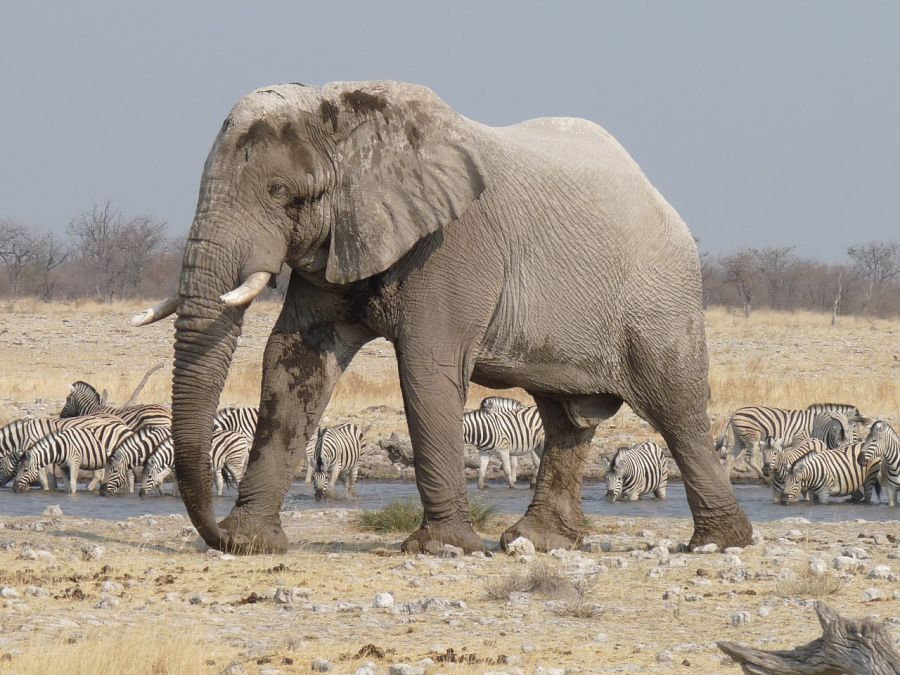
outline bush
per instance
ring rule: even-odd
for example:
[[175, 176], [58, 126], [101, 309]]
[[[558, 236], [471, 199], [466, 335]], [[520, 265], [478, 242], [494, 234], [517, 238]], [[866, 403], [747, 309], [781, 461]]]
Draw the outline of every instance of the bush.
[[[396, 500], [377, 510], [368, 510], [360, 512], [356, 517], [356, 524], [362, 529], [378, 532], [412, 532], [420, 526], [424, 515], [424, 510], [418, 498], [411, 497], [406, 499]], [[469, 509], [473, 527], [477, 530], [482, 530], [492, 521], [496, 514], [496, 506], [477, 500], [470, 502]]]

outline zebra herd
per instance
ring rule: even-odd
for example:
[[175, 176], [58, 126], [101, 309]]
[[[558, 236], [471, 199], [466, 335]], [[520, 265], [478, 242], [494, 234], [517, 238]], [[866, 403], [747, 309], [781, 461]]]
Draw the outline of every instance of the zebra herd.
[[884, 490], [887, 494], [889, 506], [896, 506], [896, 493], [900, 483], [900, 438], [892, 427], [884, 420], [873, 422], [862, 415], [857, 407], [849, 404], [814, 404], [803, 410], [793, 410], [755, 406], [741, 408], [732, 415], [715, 447], [729, 467], [736, 458], [745, 457], [750, 465], [763, 476], [771, 479], [774, 501], [789, 504], [797, 503], [805, 496], [814, 503], [826, 502], [831, 497], [850, 497], [856, 501], [873, 502], [873, 495]]

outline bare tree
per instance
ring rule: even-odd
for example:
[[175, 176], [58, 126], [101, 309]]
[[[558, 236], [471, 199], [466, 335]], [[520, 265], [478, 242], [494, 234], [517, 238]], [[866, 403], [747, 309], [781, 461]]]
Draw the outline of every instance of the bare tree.
[[56, 269], [64, 265], [69, 259], [72, 252], [65, 242], [52, 233], [50, 233], [34, 241], [32, 260], [29, 269], [29, 275], [33, 280], [33, 285], [40, 299], [44, 301], [52, 300], [57, 281]]
[[753, 252], [749, 249], [744, 249], [722, 259], [721, 264], [727, 282], [734, 285], [742, 302], [744, 315], [747, 319], [751, 315], [754, 292], [759, 282], [759, 275]]
[[875, 241], [849, 246], [847, 250], [848, 255], [853, 261], [854, 266], [867, 282], [867, 290], [864, 302], [864, 314], [868, 316], [873, 292], [882, 288], [885, 282], [896, 280], [900, 274], [900, 242], [894, 241]]
[[787, 273], [789, 265], [794, 259], [794, 247], [768, 247], [760, 249], [750, 249], [749, 254], [753, 259], [762, 281], [768, 292], [770, 306], [777, 309], [784, 308], [784, 295], [788, 279]]
[[4, 220], [0, 225], [0, 259], [5, 264], [13, 297], [18, 297], [22, 277], [33, 256], [34, 250], [34, 236], [30, 229], [25, 226], [10, 220]]

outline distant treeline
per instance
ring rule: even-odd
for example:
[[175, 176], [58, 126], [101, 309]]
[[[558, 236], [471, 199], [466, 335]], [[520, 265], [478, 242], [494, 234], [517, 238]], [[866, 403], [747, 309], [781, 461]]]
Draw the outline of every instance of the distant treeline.
[[[43, 233], [30, 226], [0, 218], [0, 298], [30, 296], [49, 301], [91, 298], [103, 301], [132, 298], [151, 298], [167, 296], [176, 288], [186, 238], [167, 238], [165, 223], [148, 216], [125, 216], [109, 202], [78, 214], [68, 224], [65, 235]], [[705, 304], [737, 308], [749, 317], [754, 309], [806, 310], [877, 317], [900, 316], [900, 241], [878, 241], [848, 245], [846, 261], [829, 264], [805, 257], [794, 247], [745, 248], [724, 256], [701, 255]], [[283, 292], [286, 279], [279, 279], [279, 292]]]

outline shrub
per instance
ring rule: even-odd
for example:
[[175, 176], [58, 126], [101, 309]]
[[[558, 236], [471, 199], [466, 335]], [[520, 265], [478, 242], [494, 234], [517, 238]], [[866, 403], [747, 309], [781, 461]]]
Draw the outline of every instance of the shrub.
[[[377, 510], [365, 510], [356, 515], [356, 525], [363, 529], [378, 532], [411, 532], [417, 529], [421, 523], [424, 515], [423, 507], [417, 498], [412, 497], [406, 499], [396, 500]], [[482, 530], [492, 521], [496, 514], [496, 506], [477, 500], [470, 502], [469, 509], [473, 527], [477, 530]]]

